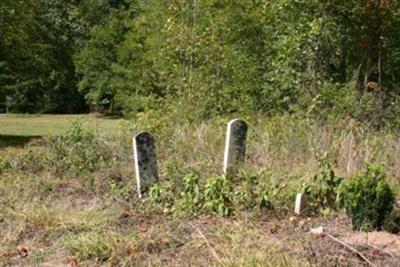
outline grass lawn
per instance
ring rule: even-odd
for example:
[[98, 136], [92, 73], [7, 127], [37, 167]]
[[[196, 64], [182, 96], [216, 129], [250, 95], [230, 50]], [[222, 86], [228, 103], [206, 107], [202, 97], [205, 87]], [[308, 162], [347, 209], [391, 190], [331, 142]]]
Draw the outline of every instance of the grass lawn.
[[116, 130], [121, 119], [109, 119], [86, 114], [72, 115], [52, 115], [48, 114], [44, 115], [9, 114], [0, 114], [0, 147], [5, 146], [10, 146], [21, 145], [36, 137], [47, 135], [58, 135], [63, 133], [71, 126], [74, 121], [80, 120], [84, 120], [87, 126], [95, 130], [106, 131], [114, 131]]
[[24, 115], [14, 114], [8, 115], [4, 114], [0, 114], [0, 135], [30, 136], [55, 135], [62, 134], [71, 126], [73, 122], [80, 119], [85, 120], [90, 128], [101, 130], [112, 130], [118, 127], [119, 119], [109, 119], [98, 117], [94, 115]]

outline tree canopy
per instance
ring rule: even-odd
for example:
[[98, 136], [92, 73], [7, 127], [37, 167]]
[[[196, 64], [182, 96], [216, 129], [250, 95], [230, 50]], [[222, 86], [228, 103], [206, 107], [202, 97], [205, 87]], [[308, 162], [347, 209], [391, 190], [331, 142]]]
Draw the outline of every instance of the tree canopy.
[[101, 0], [38, 0], [16, 1], [7, 0], [0, 2], [0, 108], [18, 112], [80, 112], [91, 106], [103, 107], [104, 112], [119, 112], [132, 116], [148, 110], [175, 110], [178, 114], [203, 119], [223, 114], [257, 112], [266, 114], [301, 110], [324, 118], [334, 115], [349, 115], [358, 119], [371, 121], [375, 124], [393, 120], [400, 111], [397, 106], [400, 94], [400, 1], [396, 0], [152, 0], [145, 1]]

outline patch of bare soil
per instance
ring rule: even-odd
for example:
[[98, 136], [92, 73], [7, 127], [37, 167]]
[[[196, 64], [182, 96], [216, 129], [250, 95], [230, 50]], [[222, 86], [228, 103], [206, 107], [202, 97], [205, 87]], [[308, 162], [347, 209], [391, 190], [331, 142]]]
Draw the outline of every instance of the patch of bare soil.
[[[376, 249], [380, 250], [390, 255], [400, 258], [400, 235], [396, 235], [385, 232], [378, 232], [354, 232], [346, 234], [342, 239], [345, 242], [354, 246], [369, 246]], [[400, 267], [400, 261], [399, 264]]]
[[350, 219], [342, 216], [334, 218], [329, 218], [329, 220], [316, 222], [315, 226], [321, 226], [324, 232], [320, 234], [310, 233], [308, 243], [304, 244], [305, 248], [306, 256], [312, 266], [375, 266], [400, 267], [400, 236], [391, 234], [386, 232], [354, 232], [352, 229]]
[[71, 267], [78, 266], [78, 262], [74, 257], [68, 256], [68, 255], [65, 251], [61, 250], [60, 250], [55, 253], [51, 255], [47, 258], [45, 262], [42, 262], [40, 266], [45, 267]]

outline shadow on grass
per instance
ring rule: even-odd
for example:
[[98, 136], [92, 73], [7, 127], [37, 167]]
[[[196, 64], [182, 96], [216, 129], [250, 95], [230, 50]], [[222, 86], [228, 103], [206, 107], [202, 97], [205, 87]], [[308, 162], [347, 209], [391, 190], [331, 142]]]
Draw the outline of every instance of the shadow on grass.
[[0, 148], [9, 147], [20, 147], [24, 145], [32, 140], [40, 138], [40, 136], [27, 136], [7, 135], [0, 135]]

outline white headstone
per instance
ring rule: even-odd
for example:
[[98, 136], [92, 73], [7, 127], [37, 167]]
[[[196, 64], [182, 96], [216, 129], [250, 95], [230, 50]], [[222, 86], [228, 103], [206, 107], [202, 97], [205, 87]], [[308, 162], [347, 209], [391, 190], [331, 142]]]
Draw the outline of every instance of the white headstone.
[[137, 190], [139, 197], [142, 197], [142, 194], [150, 187], [158, 182], [158, 168], [157, 161], [155, 144], [155, 140], [152, 135], [146, 132], [141, 133], [133, 137], [133, 150], [135, 166], [137, 186]]
[[248, 128], [246, 123], [242, 120], [238, 119], [234, 119], [229, 122], [227, 126], [226, 138], [225, 143], [224, 164], [223, 169], [224, 173], [235, 171], [239, 164], [245, 161], [246, 146], [247, 130]]
[[306, 207], [306, 196], [304, 194], [300, 193], [299, 192], [296, 196], [295, 208], [294, 213], [300, 216]]

